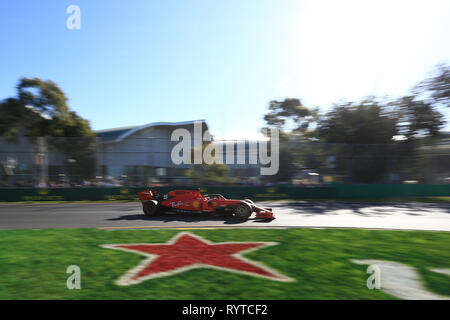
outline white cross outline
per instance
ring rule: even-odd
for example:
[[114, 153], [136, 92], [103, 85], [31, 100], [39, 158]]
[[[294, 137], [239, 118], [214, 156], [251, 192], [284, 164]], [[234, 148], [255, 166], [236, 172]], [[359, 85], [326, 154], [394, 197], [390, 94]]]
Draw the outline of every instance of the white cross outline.
[[[187, 271], [192, 269], [203, 268], [213, 269], [240, 274], [244, 274], [260, 278], [283, 282], [295, 282], [296, 280], [286, 276], [273, 269], [270, 268], [262, 263], [250, 260], [242, 256], [244, 254], [265, 247], [279, 244], [276, 242], [223, 242], [215, 243], [189, 232], [179, 232], [166, 243], [138, 243], [116, 244], [111, 244], [99, 245], [103, 248], [118, 250], [143, 255], [147, 257], [147, 259], [143, 260], [135, 267], [131, 269], [125, 274], [115, 281], [116, 284], [122, 286], [126, 286], [140, 283], [146, 280], [169, 276]], [[230, 244], [241, 244], [250, 243], [261, 244], [261, 246], [255, 247], [240, 251], [231, 255], [233, 257], [244, 262], [257, 267], [269, 273], [273, 274], [277, 278], [257, 274], [252, 272], [238, 270], [230, 268], [217, 266], [208, 264], [196, 263], [169, 271], [155, 273], [138, 279], [133, 279], [134, 276], [153, 262], [159, 255], [153, 254], [149, 254], [130, 249], [118, 247], [120, 246], [137, 245], [171, 245], [184, 235], [189, 235], [209, 245]]]

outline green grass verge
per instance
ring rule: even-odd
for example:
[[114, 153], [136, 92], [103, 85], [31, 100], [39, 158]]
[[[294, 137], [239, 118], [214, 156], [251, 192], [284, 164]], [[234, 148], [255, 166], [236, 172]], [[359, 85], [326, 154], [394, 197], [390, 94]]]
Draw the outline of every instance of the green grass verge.
[[[440, 232], [411, 231], [320, 229], [226, 229], [189, 231], [214, 242], [236, 241], [276, 241], [278, 245], [267, 247], [245, 254], [247, 258], [260, 262], [296, 280], [286, 283], [210, 269], [196, 269], [170, 276], [146, 281], [132, 286], [117, 286], [114, 282], [127, 271], [137, 265], [144, 257], [136, 254], [101, 248], [101, 244], [134, 243], [159, 243], [167, 241], [181, 230], [129, 230], [105, 231], [94, 229], [80, 229], [14, 230], [0, 231], [0, 299], [391, 299], [395, 298], [379, 290], [368, 290], [366, 286], [367, 277], [366, 266], [353, 264], [349, 259], [374, 259], [396, 261], [417, 268], [427, 288], [434, 293], [450, 296], [450, 279], [446, 275], [430, 272], [427, 268], [450, 268], [450, 233]], [[78, 265], [81, 269], [81, 290], [67, 290], [66, 285], [67, 275], [66, 268], [70, 265]]]

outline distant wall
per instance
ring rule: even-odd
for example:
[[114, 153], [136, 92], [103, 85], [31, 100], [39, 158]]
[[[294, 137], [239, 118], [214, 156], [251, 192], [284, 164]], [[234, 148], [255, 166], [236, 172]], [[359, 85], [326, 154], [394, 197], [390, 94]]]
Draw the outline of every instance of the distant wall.
[[[218, 193], [228, 198], [242, 198], [246, 197], [256, 200], [301, 199], [321, 199], [328, 198], [332, 199], [406, 197], [450, 196], [450, 184], [431, 185], [419, 184], [394, 184], [376, 185], [334, 185], [311, 187], [303, 187], [283, 185], [268, 187], [248, 187], [240, 186], [206, 187], [201, 189], [202, 193]], [[137, 192], [145, 189], [143, 188], [130, 188], [123, 187], [119, 188], [74, 188], [40, 189], [27, 188], [19, 189], [0, 189], [0, 201], [53, 201], [108, 200], [137, 200]], [[192, 189], [192, 187], [170, 187], [154, 188], [164, 193], [174, 189]]]

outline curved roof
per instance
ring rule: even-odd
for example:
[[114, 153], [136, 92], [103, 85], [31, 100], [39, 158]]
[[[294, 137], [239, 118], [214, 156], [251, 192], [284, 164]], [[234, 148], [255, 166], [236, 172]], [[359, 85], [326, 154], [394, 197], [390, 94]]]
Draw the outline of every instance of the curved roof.
[[100, 138], [105, 141], [112, 141], [117, 142], [121, 141], [127, 137], [137, 132], [148, 128], [162, 126], [179, 126], [192, 125], [196, 122], [200, 122], [207, 127], [206, 120], [202, 119], [203, 120], [197, 120], [178, 122], [156, 122], [150, 123], [140, 126], [134, 126], [117, 128], [101, 130], [95, 131], [96, 135]]

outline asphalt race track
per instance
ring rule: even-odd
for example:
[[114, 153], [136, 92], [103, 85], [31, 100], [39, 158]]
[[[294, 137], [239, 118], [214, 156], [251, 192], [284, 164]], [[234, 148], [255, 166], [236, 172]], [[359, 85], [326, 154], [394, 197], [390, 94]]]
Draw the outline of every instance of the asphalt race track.
[[253, 214], [248, 221], [239, 221], [222, 216], [213, 216], [206, 214], [185, 214], [181, 215], [167, 214], [149, 218], [144, 216], [139, 202], [117, 203], [107, 203], [9, 204], [0, 204], [0, 230], [13, 229], [75, 228], [131, 228], [158, 228], [162, 227], [173, 228], [220, 227], [307, 227], [371, 228], [450, 231], [450, 204], [416, 203], [359, 203], [325, 202], [305, 202], [279, 201], [277, 202], [261, 202], [257, 205], [273, 208], [276, 219], [269, 222], [255, 219]]

